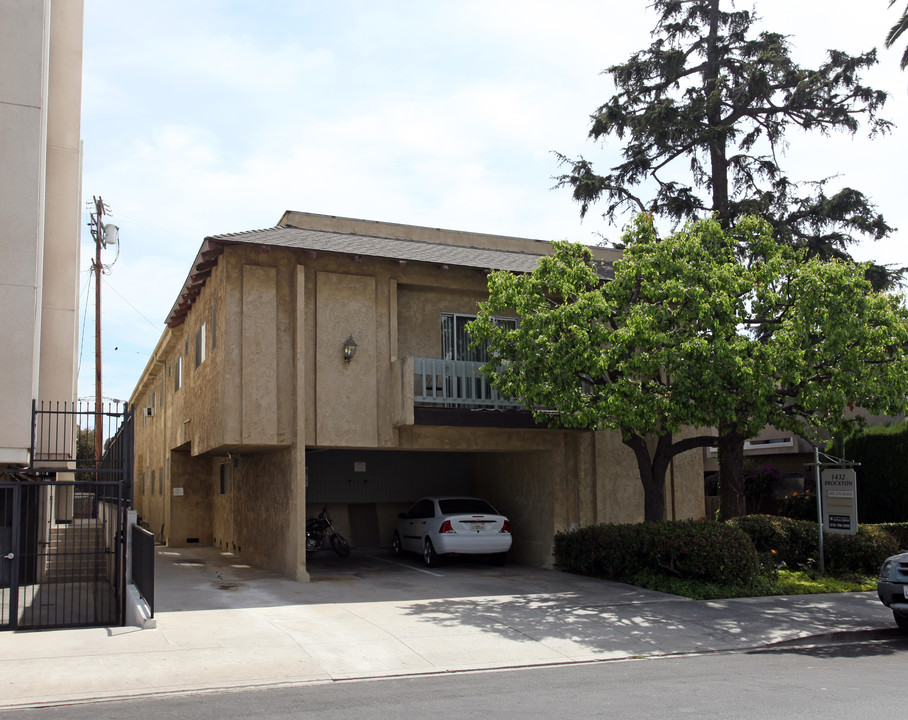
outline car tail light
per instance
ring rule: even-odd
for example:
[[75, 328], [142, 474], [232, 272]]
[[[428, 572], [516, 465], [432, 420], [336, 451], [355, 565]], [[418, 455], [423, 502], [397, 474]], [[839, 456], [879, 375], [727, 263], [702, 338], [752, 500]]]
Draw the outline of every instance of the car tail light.
[[445, 520], [440, 527], [438, 532], [441, 534], [446, 533], [455, 533], [455, 532], [449, 520]]
[[499, 533], [506, 533], [510, 534], [511, 530], [509, 521], [505, 520], [500, 530], [499, 529]]

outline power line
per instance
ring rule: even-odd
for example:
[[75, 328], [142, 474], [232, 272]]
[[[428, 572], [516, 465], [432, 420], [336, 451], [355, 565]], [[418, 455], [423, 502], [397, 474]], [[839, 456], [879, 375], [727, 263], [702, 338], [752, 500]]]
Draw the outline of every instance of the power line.
[[160, 327], [157, 325], [143, 314], [134, 306], [118, 291], [105, 278], [104, 283], [112, 290], [130, 307], [141, 317], [147, 322], [156, 330], [160, 331]]
[[[88, 293], [90, 288], [93, 272], [88, 275], [85, 287], [85, 292], [84, 309], [81, 334], [77, 372], [81, 373], [81, 365], [84, 346], [84, 341], [86, 333], [87, 314], [88, 304]], [[83, 296], [80, 292], [80, 298]]]

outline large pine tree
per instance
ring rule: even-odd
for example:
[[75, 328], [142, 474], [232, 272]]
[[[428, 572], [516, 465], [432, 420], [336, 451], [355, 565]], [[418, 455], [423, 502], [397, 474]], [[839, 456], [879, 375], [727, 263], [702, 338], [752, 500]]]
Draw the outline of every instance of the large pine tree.
[[[862, 84], [860, 74], [876, 62], [875, 50], [854, 56], [833, 49], [819, 68], [803, 68], [794, 62], [786, 35], [755, 29], [756, 16], [748, 10], [723, 10], [721, 0], [652, 0], [658, 16], [651, 45], [607, 70], [616, 85], [616, 93], [592, 115], [590, 137], [605, 144], [617, 138], [623, 145], [623, 162], [600, 175], [588, 159], [559, 156], [569, 171], [559, 178], [561, 186], [570, 186], [584, 216], [595, 202], [605, 201], [605, 216], [613, 221], [627, 210], [641, 210], [675, 221], [715, 214], [724, 228], [730, 228], [738, 217], [757, 214], [769, 222], [778, 241], [807, 250], [810, 256], [849, 259], [848, 248], [860, 238], [883, 238], [893, 230], [864, 194], [847, 186], [830, 192], [831, 178], [794, 181], [780, 165], [788, 131], [798, 129], [828, 134], [833, 131], [857, 132], [864, 121], [870, 135], [887, 131], [891, 124], [878, 116], [887, 94]], [[734, 422], [720, 428], [720, 473], [723, 485], [723, 511], [728, 517], [743, 512], [743, 434]], [[875, 265], [867, 273], [876, 288], [891, 284], [898, 271]]]

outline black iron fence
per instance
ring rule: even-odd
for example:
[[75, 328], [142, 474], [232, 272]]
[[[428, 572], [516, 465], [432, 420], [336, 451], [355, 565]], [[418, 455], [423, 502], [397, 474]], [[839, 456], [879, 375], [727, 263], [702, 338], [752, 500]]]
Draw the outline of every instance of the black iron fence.
[[132, 551], [131, 558], [131, 575], [133, 584], [148, 604], [150, 611], [150, 616], [154, 618], [154, 560], [155, 556], [154, 549], [154, 534], [137, 525], [133, 524], [131, 530]]
[[[127, 408], [95, 408], [77, 403], [34, 404], [30, 468], [0, 477], [0, 629], [29, 629], [123, 624], [125, 612], [125, 522], [132, 491], [132, 412]], [[99, 427], [105, 452], [99, 462], [94, 455], [95, 426]]]

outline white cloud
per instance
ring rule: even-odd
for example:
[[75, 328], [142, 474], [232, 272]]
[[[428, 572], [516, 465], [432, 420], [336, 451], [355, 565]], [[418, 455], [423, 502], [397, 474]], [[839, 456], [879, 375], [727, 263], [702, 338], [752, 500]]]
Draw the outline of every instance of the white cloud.
[[[105, 321], [109, 326], [111, 378], [127, 384], [114, 392], [126, 396], [146, 361], [124, 362], [125, 352], [144, 352], [158, 337], [137, 311], [159, 324], [174, 301], [202, 239], [209, 234], [272, 226], [287, 209], [513, 235], [593, 241], [596, 230], [615, 238], [620, 230], [603, 224], [595, 207], [583, 225], [567, 190], [550, 190], [559, 169], [551, 150], [586, 156], [604, 168], [618, 159], [619, 143], [598, 148], [586, 139], [590, 113], [613, 93], [610, 80], [600, 71], [648, 44], [653, 15], [647, 4], [593, 0], [469, 0], [437, 3], [339, 0], [329, 5], [284, 0], [253, 4], [208, 0], [92, 0], [86, 7], [83, 135], [85, 139], [85, 195], [104, 194], [122, 231], [122, 257], [108, 280], [125, 298], [106, 292]], [[908, 226], [908, 212], [903, 207], [898, 159], [906, 155], [906, 134], [900, 129], [873, 144], [845, 136], [796, 138], [783, 161], [793, 176], [808, 179], [842, 172], [842, 182], [867, 191], [894, 225]], [[794, 34], [793, 45], [813, 65], [829, 45], [854, 52], [880, 43], [894, 16], [883, 7], [842, 14], [829, 2], [759, 1], [766, 28]], [[908, 111], [908, 75], [897, 71], [897, 53], [889, 51], [868, 79], [894, 93], [887, 116], [903, 119]], [[908, 263], [897, 237], [858, 252]]]

